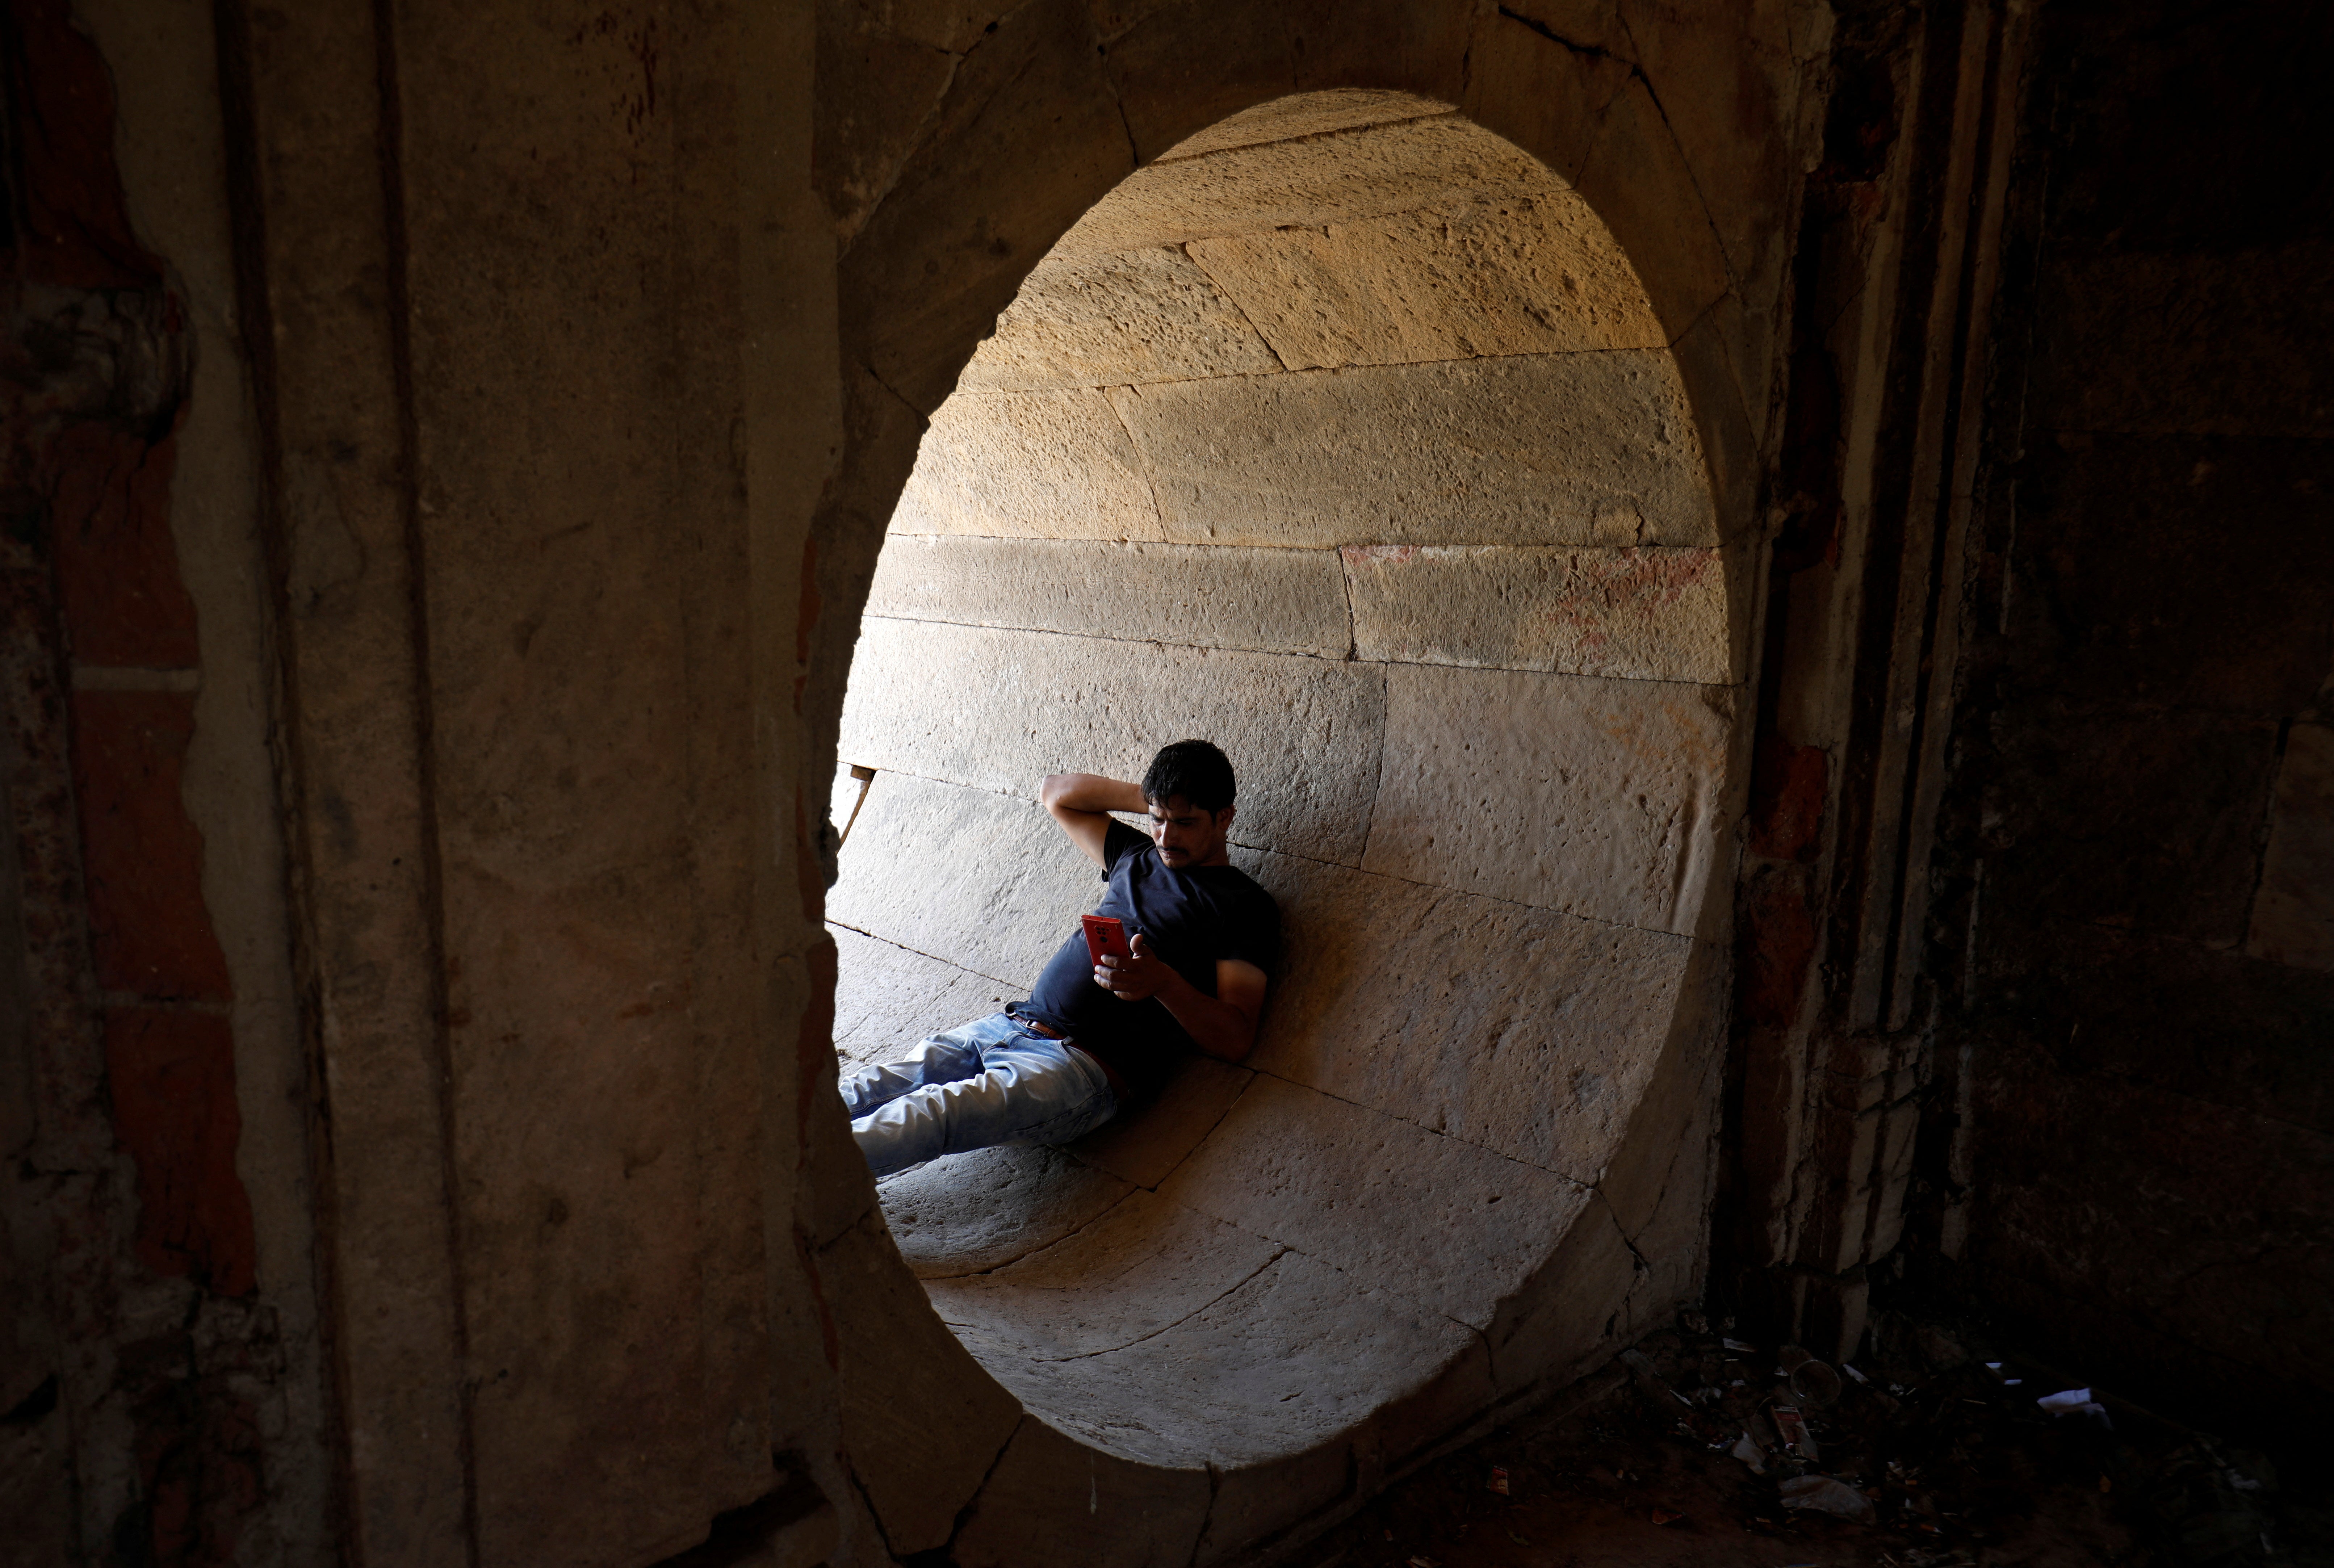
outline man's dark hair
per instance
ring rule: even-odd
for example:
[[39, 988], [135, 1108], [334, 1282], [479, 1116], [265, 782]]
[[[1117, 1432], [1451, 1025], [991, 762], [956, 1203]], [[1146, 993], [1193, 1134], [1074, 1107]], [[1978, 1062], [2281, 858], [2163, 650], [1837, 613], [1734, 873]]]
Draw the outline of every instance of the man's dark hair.
[[1192, 807], [1212, 813], [1232, 804], [1237, 795], [1233, 767], [1221, 751], [1207, 740], [1187, 739], [1166, 746], [1156, 754], [1142, 781], [1142, 791], [1147, 802], [1163, 803], [1181, 797]]

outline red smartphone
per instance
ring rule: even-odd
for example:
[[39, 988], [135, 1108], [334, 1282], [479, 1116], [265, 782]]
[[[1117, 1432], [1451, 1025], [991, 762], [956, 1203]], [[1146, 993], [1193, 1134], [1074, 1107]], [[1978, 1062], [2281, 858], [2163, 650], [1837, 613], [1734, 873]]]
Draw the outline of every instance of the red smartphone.
[[1124, 923], [1116, 918], [1088, 914], [1081, 917], [1085, 936], [1091, 957], [1097, 967], [1105, 955], [1124, 958], [1132, 956]]

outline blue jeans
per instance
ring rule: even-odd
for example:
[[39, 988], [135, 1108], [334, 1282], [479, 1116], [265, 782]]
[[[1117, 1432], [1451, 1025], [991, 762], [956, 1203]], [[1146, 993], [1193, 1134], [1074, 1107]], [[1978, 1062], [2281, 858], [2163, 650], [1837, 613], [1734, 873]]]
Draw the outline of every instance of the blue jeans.
[[859, 1068], [839, 1084], [856, 1143], [877, 1178], [940, 1156], [1002, 1144], [1052, 1144], [1070, 1141], [1109, 1121], [1118, 1106], [1104, 1071], [1094, 1058], [1063, 1042], [1036, 1034], [1012, 1016], [1000, 1012], [923, 1040], [905, 1061]]

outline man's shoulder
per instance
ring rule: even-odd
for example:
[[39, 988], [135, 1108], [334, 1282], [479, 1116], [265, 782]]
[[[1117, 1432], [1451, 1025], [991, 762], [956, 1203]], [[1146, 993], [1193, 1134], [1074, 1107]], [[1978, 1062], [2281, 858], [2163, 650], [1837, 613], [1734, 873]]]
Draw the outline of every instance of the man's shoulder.
[[1236, 865], [1228, 864], [1217, 868], [1217, 895], [1219, 901], [1242, 913], [1278, 914], [1278, 902], [1273, 894], [1247, 871]]

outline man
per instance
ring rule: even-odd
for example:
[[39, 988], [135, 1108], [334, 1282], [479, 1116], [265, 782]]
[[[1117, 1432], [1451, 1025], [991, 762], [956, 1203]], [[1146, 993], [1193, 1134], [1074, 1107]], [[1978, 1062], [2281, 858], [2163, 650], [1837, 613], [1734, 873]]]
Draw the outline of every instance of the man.
[[[1235, 774], [1222, 753], [1208, 741], [1182, 740], [1159, 751], [1140, 785], [1089, 774], [1050, 774], [1040, 785], [1040, 801], [1075, 844], [1101, 866], [1108, 889], [1095, 913], [1118, 918], [1128, 930], [1133, 957], [1091, 959], [1082, 928], [1072, 933], [1044, 968], [1027, 1001], [923, 1041], [908, 1060], [853, 1072], [840, 1085], [860, 1149], [879, 1178], [941, 1155], [999, 1144], [1064, 1143], [1092, 1130], [1156, 1091], [1180, 1052], [1191, 1048], [1236, 1063], [1250, 1051], [1279, 940], [1278, 911], [1270, 895], [1229, 861], [1225, 838], [1235, 813]], [[1149, 838], [1109, 815], [1113, 811], [1148, 812]]]

